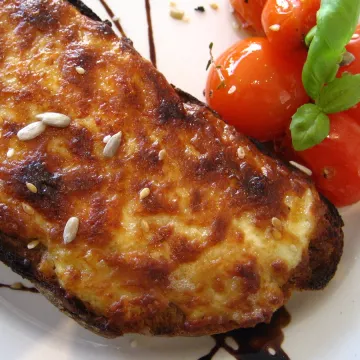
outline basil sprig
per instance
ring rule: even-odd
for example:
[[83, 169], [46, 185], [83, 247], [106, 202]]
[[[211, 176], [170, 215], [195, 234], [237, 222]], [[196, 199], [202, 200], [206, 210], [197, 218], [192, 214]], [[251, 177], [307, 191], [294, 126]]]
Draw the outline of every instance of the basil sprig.
[[302, 79], [306, 92], [316, 103], [302, 106], [293, 117], [290, 128], [295, 150], [301, 151], [316, 145], [326, 138], [330, 130], [330, 121], [327, 115], [349, 109], [360, 101], [360, 76], [348, 74], [337, 80], [336, 76], [345, 51], [345, 47], [351, 39], [357, 25], [360, 14], [360, 0], [322, 0], [320, 9], [317, 15], [317, 27], [311, 30], [306, 39], [307, 44], [310, 44], [307, 59], [303, 69]]

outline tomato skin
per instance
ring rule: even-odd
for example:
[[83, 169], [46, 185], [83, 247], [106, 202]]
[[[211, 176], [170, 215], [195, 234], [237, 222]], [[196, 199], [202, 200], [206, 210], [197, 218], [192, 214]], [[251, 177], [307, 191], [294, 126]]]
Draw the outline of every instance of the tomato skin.
[[[358, 25], [355, 32], [356, 35], [359, 35], [359, 37], [352, 39], [346, 47], [347, 51], [355, 56], [355, 60], [350, 64], [346, 66], [341, 66], [337, 76], [341, 77], [344, 72], [348, 72], [352, 74], [360, 74], [360, 25]], [[360, 104], [359, 104], [345, 112], [348, 114], [353, 117], [360, 123]]]
[[312, 170], [314, 179], [318, 189], [332, 202], [337, 206], [346, 206], [354, 203], [360, 200], [360, 126], [358, 122], [344, 112], [331, 115], [331, 130], [329, 135], [323, 142], [316, 146], [307, 150], [301, 152], [297, 152], [297, 156], [301, 159], [303, 164]]
[[[303, 87], [301, 77], [303, 65], [307, 54], [305, 50], [288, 57], [275, 51], [266, 38], [249, 38], [235, 44], [221, 55], [215, 63], [221, 67], [221, 72], [225, 79], [226, 88], [216, 89], [220, 83], [219, 75], [213, 65], [208, 76], [206, 91], [207, 103], [222, 116], [224, 120], [233, 125], [241, 132], [262, 141], [271, 140], [283, 133], [289, 125], [292, 116], [296, 111], [298, 107], [310, 101]], [[234, 86], [237, 90], [229, 95], [229, 90]]]
[[[262, 24], [266, 35], [273, 46], [286, 51], [292, 51], [306, 46], [304, 40], [307, 34], [316, 24], [316, 14], [320, 7], [320, 0], [268, 0], [264, 8], [262, 15]], [[278, 31], [272, 30], [271, 26], [276, 25], [281, 25]]]
[[242, 23], [244, 28], [250, 27], [250, 29], [254, 30], [256, 35], [260, 36], [264, 35], [264, 32], [262, 26], [261, 20], [261, 16], [262, 12], [267, 0], [230, 0], [231, 6], [235, 9], [235, 14], [239, 19]]

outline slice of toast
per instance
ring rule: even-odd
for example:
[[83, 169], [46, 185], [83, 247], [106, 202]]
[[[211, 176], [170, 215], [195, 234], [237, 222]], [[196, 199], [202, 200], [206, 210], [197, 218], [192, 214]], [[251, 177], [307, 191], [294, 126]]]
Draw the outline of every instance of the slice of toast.
[[[324, 288], [333, 276], [341, 257], [343, 245], [342, 221], [335, 207], [319, 195], [310, 179], [297, 170], [271, 156], [225, 123], [201, 102], [168, 84], [164, 77], [134, 50], [129, 39], [118, 39], [110, 27], [78, 1], [50, 0], [1, 0], [0, 20], [3, 25], [0, 34], [0, 161], [0, 260], [29, 280], [56, 306], [85, 327], [103, 336], [113, 337], [128, 333], [163, 335], [200, 335], [216, 333], [269, 321], [273, 313], [285, 304], [293, 290]], [[18, 132], [46, 112], [61, 113], [71, 118], [70, 126], [62, 128], [48, 126], [30, 140], [19, 139]], [[79, 220], [79, 227], [69, 242], [64, 240], [64, 230], [69, 219], [75, 217]], [[103, 139], [120, 132], [123, 136], [110, 156]]]

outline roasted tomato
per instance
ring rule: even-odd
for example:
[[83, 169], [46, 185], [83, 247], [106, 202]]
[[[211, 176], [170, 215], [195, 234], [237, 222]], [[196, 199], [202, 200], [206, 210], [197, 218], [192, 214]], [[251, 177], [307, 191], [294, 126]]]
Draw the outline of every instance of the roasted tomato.
[[230, 0], [230, 2], [235, 11], [235, 14], [242, 23], [245, 28], [249, 28], [255, 31], [256, 35], [264, 35], [264, 33], [261, 22], [261, 16], [262, 12], [267, 0]]
[[[348, 65], [341, 66], [339, 71], [338, 76], [342, 76], [343, 72], [349, 72], [353, 74], [360, 74], [360, 25], [358, 25], [355, 33], [352, 39], [346, 48], [348, 52], [354, 56], [354, 58], [351, 57]], [[360, 104], [357, 104], [356, 106], [346, 112], [348, 114], [354, 118], [360, 123]]]
[[330, 116], [331, 120], [331, 130], [329, 136], [320, 144], [310, 149], [297, 153], [298, 158], [302, 160], [302, 163], [312, 170], [314, 179], [319, 190], [332, 202], [338, 206], [344, 206], [352, 204], [360, 200], [360, 124], [346, 113], [339, 113]]
[[262, 26], [271, 44], [280, 50], [285, 51], [290, 51], [305, 47], [304, 39], [307, 34], [316, 24], [316, 14], [320, 7], [320, 0], [268, 0], [264, 8], [262, 15]]
[[285, 131], [288, 127], [292, 116], [298, 107], [306, 103], [309, 99], [303, 87], [301, 78], [302, 70], [306, 57], [306, 50], [284, 56], [274, 49], [266, 38], [250, 38], [237, 43], [227, 50], [215, 63], [210, 70], [206, 88], [206, 97], [209, 105], [214, 109], [229, 123], [236, 126], [238, 130], [247, 135], [262, 141], [273, 139]]

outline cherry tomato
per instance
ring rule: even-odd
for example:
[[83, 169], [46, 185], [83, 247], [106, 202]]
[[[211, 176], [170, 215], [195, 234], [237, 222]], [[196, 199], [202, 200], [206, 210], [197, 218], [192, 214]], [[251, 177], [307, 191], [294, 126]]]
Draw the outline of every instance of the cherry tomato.
[[[349, 65], [345, 66], [341, 66], [338, 75], [339, 78], [345, 72], [349, 72], [353, 74], [360, 74], [360, 25], [358, 25], [354, 34], [353, 38], [347, 46], [346, 50], [356, 57]], [[360, 124], [360, 103], [354, 107], [346, 112], [348, 114], [356, 119]]]
[[264, 8], [262, 15], [262, 23], [265, 33], [272, 45], [276, 46], [278, 49], [282, 49], [286, 51], [291, 51], [305, 46], [304, 38], [307, 34], [316, 24], [316, 14], [320, 7], [320, 0], [268, 0]]
[[255, 31], [255, 34], [260, 36], [264, 35], [264, 33], [261, 22], [261, 15], [264, 7], [267, 0], [230, 0], [230, 2], [235, 11], [235, 14], [243, 24], [244, 28], [250, 28]]
[[331, 115], [331, 130], [329, 135], [323, 142], [316, 146], [307, 150], [297, 153], [303, 164], [310, 168], [313, 172], [313, 176], [318, 189], [331, 201], [337, 206], [344, 206], [352, 204], [360, 200], [360, 126], [358, 122], [347, 114], [343, 112]]
[[[208, 104], [222, 116], [224, 120], [233, 125], [241, 132], [262, 141], [270, 140], [284, 132], [289, 125], [292, 116], [296, 111], [298, 107], [310, 101], [303, 87], [301, 77], [303, 65], [307, 54], [305, 50], [285, 57], [274, 49], [266, 38], [249, 38], [235, 44], [224, 53], [220, 57], [211, 68], [208, 77], [206, 89], [206, 96]], [[219, 72], [223, 75], [225, 87], [218, 87], [221, 83]]]

